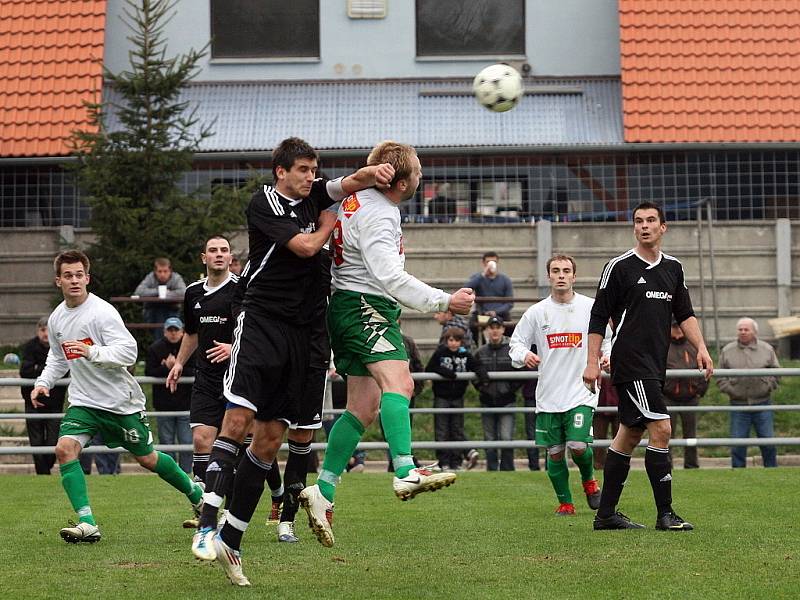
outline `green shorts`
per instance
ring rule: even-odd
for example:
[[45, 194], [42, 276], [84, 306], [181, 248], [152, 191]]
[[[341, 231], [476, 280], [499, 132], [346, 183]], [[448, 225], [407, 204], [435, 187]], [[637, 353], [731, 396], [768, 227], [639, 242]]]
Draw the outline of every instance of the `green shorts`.
[[400, 308], [396, 302], [386, 297], [347, 291], [337, 290], [331, 297], [327, 314], [328, 329], [337, 372], [341, 375], [366, 376], [370, 375], [366, 365], [371, 363], [389, 360], [408, 360], [399, 324]]
[[86, 436], [90, 439], [99, 432], [107, 446], [112, 448], [121, 446], [135, 456], [145, 456], [153, 452], [153, 438], [145, 412], [122, 415], [99, 409], [80, 406], [69, 406], [61, 422], [59, 433], [59, 437], [68, 436], [78, 440]]
[[565, 412], [555, 413], [536, 413], [536, 445], [547, 447], [562, 445], [569, 441], [582, 442], [589, 444], [593, 441], [592, 424], [594, 409], [589, 406], [582, 405]]

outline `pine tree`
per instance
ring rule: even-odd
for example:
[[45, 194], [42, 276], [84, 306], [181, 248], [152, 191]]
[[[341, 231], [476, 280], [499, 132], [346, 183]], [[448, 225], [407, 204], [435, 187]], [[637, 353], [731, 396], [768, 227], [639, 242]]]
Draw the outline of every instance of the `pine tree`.
[[[92, 211], [90, 223], [97, 240], [88, 249], [92, 260], [93, 291], [103, 297], [130, 293], [149, 270], [155, 257], [164, 256], [172, 260], [174, 270], [183, 274], [188, 284], [199, 270], [198, 255], [207, 236], [216, 232], [230, 232], [244, 224], [243, 208], [249, 196], [249, 190], [196, 190], [188, 194], [178, 188], [179, 179], [192, 168], [193, 156], [205, 139], [212, 135], [211, 125], [199, 123], [195, 109], [180, 98], [181, 92], [195, 75], [208, 47], [170, 58], [163, 35], [165, 26], [174, 14], [175, 0], [128, 0], [124, 20], [131, 33], [128, 38], [132, 43], [128, 69], [116, 74], [104, 69], [105, 84], [114, 88], [118, 100], [88, 104], [94, 131], [75, 132], [73, 142], [81, 191]], [[129, 306], [123, 316], [138, 320]], [[118, 123], [112, 130], [108, 128], [112, 117]]]

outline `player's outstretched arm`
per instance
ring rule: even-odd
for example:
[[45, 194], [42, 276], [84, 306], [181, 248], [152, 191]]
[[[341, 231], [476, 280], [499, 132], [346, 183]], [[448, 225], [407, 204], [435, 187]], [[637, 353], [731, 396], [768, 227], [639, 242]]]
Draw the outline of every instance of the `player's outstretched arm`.
[[343, 179], [341, 184], [342, 188], [346, 195], [368, 188], [375, 187], [382, 189], [386, 189], [390, 186], [395, 174], [395, 170], [391, 164], [385, 163], [382, 164], [364, 167]]
[[448, 307], [454, 314], [458, 314], [465, 315], [470, 313], [475, 300], [475, 296], [474, 291], [470, 288], [461, 288], [451, 295]]

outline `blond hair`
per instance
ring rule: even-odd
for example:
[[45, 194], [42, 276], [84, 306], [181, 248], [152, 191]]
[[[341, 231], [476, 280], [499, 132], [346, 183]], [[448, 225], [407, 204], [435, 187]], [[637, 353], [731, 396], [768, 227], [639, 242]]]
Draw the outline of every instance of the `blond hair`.
[[373, 166], [385, 163], [391, 164], [395, 171], [395, 175], [392, 184], [401, 179], [409, 178], [413, 170], [413, 159], [417, 154], [415, 149], [409, 145], [388, 140], [380, 143], [373, 148], [367, 159], [367, 166]]

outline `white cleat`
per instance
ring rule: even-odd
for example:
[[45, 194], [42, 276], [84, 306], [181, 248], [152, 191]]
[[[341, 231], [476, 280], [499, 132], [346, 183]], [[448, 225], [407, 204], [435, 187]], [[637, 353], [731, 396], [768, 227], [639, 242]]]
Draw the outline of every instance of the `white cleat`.
[[194, 535], [192, 541], [192, 553], [198, 560], [209, 561], [214, 561], [217, 557], [216, 547], [213, 542], [217, 532], [215, 528], [206, 527], [197, 531]]
[[228, 578], [233, 585], [245, 587], [251, 585], [249, 581], [243, 573], [241, 562], [241, 553], [231, 548], [224, 543], [219, 535], [215, 535], [212, 540], [216, 553], [217, 560], [223, 568]]
[[298, 542], [299, 538], [295, 535], [294, 528], [294, 523], [289, 521], [284, 522], [279, 522], [277, 528], [278, 540], [279, 542], [294, 543]]
[[70, 526], [60, 529], [60, 535], [66, 542], [75, 544], [80, 543], [95, 543], [101, 539], [101, 535], [98, 526], [83, 522], [75, 523], [70, 520]]
[[300, 503], [307, 513], [309, 520], [309, 526], [314, 533], [321, 544], [326, 547], [332, 547], [334, 544], [334, 536], [332, 530], [332, 525], [334, 505], [323, 496], [317, 484], [303, 489], [299, 496]]
[[395, 495], [399, 498], [404, 501], [412, 499], [417, 495], [423, 492], [434, 491], [449, 486], [455, 482], [456, 478], [456, 474], [451, 472], [445, 472], [435, 473], [430, 470], [423, 467], [419, 467], [411, 470], [406, 477], [402, 478], [395, 477], [393, 481], [393, 487]]

